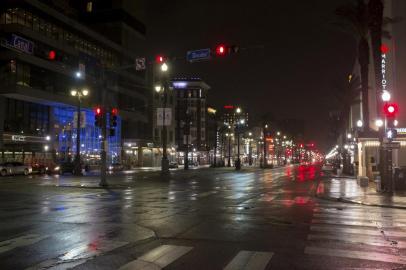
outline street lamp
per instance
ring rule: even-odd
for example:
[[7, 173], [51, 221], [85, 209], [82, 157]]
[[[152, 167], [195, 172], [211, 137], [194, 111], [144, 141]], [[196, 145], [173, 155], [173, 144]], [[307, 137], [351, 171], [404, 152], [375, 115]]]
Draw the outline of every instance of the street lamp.
[[78, 176], [82, 175], [82, 172], [80, 158], [80, 152], [81, 146], [80, 142], [81, 116], [81, 102], [82, 98], [88, 96], [89, 92], [88, 90], [84, 88], [85, 89], [72, 89], [70, 92], [71, 96], [76, 97], [78, 102], [77, 103], [77, 119], [76, 148], [75, 164], [74, 169], [74, 175]]
[[238, 107], [236, 110], [237, 115], [238, 114], [241, 113], [241, 108]]
[[[168, 84], [167, 78], [165, 78], [163, 84], [164, 85], [159, 85], [155, 86], [155, 91], [158, 93], [162, 93], [163, 95], [163, 105], [162, 126], [162, 145], [163, 151], [161, 163], [161, 172], [164, 173], [168, 173], [169, 171], [169, 162], [167, 154], [167, 133], [166, 116], [167, 96], [167, 91], [169, 87], [169, 82]], [[167, 72], [169, 68], [167, 64], [165, 62], [160, 66], [160, 70], [164, 73]]]
[[358, 128], [364, 127], [363, 126], [363, 121], [362, 120], [358, 120], [357, 123], [356, 122]]
[[386, 90], [385, 89], [382, 93], [381, 97], [384, 102], [386, 102], [390, 101], [391, 97], [391, 94]]
[[164, 62], [161, 66], [161, 71], [163, 72], [167, 72], [169, 68], [167, 64], [165, 63]]
[[375, 121], [375, 125], [379, 128], [383, 126], [383, 120], [382, 119], [378, 119]]

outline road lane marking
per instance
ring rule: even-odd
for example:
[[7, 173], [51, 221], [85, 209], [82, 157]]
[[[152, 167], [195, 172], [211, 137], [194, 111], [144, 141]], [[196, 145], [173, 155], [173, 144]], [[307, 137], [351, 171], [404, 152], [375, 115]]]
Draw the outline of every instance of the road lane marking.
[[367, 252], [351, 250], [331, 249], [323, 247], [324, 248], [306, 246], [305, 250], [305, 254], [313, 255], [317, 255], [337, 257], [365, 260], [384, 262], [390, 263], [401, 264], [406, 264], [406, 257], [393, 255], [389, 254], [381, 253], [367, 251]]
[[245, 251], [240, 251], [229, 263], [224, 269], [225, 270], [264, 270], [271, 259], [274, 253], [270, 252], [265, 252], [249, 251], [243, 250]]
[[83, 243], [73, 248], [59, 257], [47, 260], [40, 263], [34, 266], [28, 268], [25, 270], [38, 270], [42, 269], [53, 270], [62, 270], [69, 269], [75, 266], [82, 264], [91, 259], [100, 255], [108, 252], [128, 244], [128, 242], [124, 242], [107, 240], [98, 240], [88, 243]]
[[28, 234], [19, 237], [0, 242], [0, 253], [3, 253], [14, 249], [20, 247], [31, 245], [36, 243], [44, 239], [49, 237], [49, 235]]
[[[383, 234], [380, 230], [374, 229], [376, 230], [370, 229], [363, 229], [347, 228], [336, 226], [315, 225], [310, 227], [310, 230], [313, 231], [322, 232], [341, 233], [356, 234], [363, 235], [382, 236]], [[399, 237], [406, 237], [406, 232], [396, 231], [389, 231], [385, 230], [384, 233], [386, 236]]]
[[193, 247], [182, 246], [168, 245], [162, 245], [148, 252], [140, 257], [136, 260], [130, 262], [119, 268], [119, 270], [158, 270], [163, 268], [170, 264], [187, 253], [191, 251]]
[[364, 235], [351, 236], [347, 234], [348, 235], [338, 234], [310, 234], [307, 239], [311, 241], [312, 240], [334, 240], [348, 243], [357, 244], [363, 244], [375, 246], [391, 247], [402, 248], [406, 248], [406, 242], [402, 241], [396, 241], [396, 245], [393, 241], [388, 241], [382, 238], [374, 238], [370, 236]]

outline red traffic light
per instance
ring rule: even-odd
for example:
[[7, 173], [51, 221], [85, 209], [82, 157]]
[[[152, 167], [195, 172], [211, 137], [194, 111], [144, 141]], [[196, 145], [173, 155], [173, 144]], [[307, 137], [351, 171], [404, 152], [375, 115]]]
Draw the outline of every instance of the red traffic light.
[[398, 112], [398, 105], [395, 103], [390, 103], [392, 104], [386, 103], [384, 106], [384, 112], [387, 117], [395, 117]]
[[165, 57], [161, 55], [158, 55], [156, 58], [156, 63], [161, 64], [164, 62], [165, 62]]
[[56, 52], [53, 50], [52, 50], [48, 52], [48, 59], [51, 60], [55, 60], [56, 56]]
[[117, 116], [118, 114], [118, 109], [117, 108], [113, 108], [111, 111], [112, 115]]
[[94, 111], [96, 115], [101, 115], [102, 111], [103, 110], [99, 107], [96, 107]]
[[218, 45], [216, 48], [216, 54], [219, 56], [224, 56], [226, 53], [226, 46], [224, 45]]

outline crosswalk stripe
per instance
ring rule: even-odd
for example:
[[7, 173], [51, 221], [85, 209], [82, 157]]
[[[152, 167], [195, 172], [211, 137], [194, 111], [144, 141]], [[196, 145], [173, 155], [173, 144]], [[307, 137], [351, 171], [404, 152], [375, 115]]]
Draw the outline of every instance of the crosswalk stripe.
[[[312, 231], [320, 232], [341, 233], [355, 234], [364, 235], [381, 236], [382, 232], [376, 229], [375, 230], [371, 229], [363, 229], [347, 228], [336, 226], [315, 225], [310, 227], [311, 232]], [[390, 231], [384, 230], [385, 235], [395, 237], [406, 237], [406, 232], [398, 231]]]
[[244, 251], [240, 251], [229, 263], [224, 269], [225, 270], [261, 270], [265, 269], [265, 268], [271, 259], [274, 253], [270, 252], [245, 251], [244, 249]]
[[346, 234], [310, 234], [307, 239], [310, 240], [332, 240], [344, 242], [354, 244], [365, 244], [374, 246], [393, 247], [402, 248], [406, 248], [406, 242], [402, 241], [398, 241], [394, 242], [385, 240], [381, 237], [379, 238], [375, 238], [370, 236], [362, 235], [357, 235], [357, 236]]
[[331, 218], [356, 219], [376, 219], [391, 220], [402, 221], [406, 221], [406, 216], [404, 217], [395, 216], [381, 215], [370, 213], [360, 214], [344, 213], [346, 214], [326, 213], [316, 213], [312, 216], [319, 218]]
[[381, 253], [366, 251], [368, 252], [350, 250], [332, 249], [307, 246], [305, 249], [305, 254], [314, 255], [330, 256], [335, 257], [340, 257], [354, 259], [368, 260], [375, 261], [391, 263], [400, 264], [406, 264], [406, 257], [393, 255], [389, 254]]
[[311, 223], [314, 224], [325, 224], [340, 225], [355, 226], [372, 227], [376, 227], [378, 223], [379, 224], [385, 224], [386, 229], [387, 228], [402, 227], [406, 227], [406, 223], [396, 222], [392, 222], [392, 224], [387, 224], [383, 221], [367, 220], [360, 220], [362, 221], [354, 220], [344, 220], [334, 219], [336, 220], [328, 219], [313, 219]]
[[161, 269], [165, 267], [173, 262], [193, 249], [193, 247], [182, 246], [168, 245], [162, 245], [148, 252], [140, 257], [136, 260], [130, 262], [119, 268], [119, 270], [156, 270]]
[[48, 235], [28, 234], [19, 237], [0, 242], [0, 253], [3, 253], [11, 250], [16, 248], [30, 245], [34, 244], [44, 239], [49, 237]]
[[28, 268], [25, 270], [35, 270], [44, 269], [51, 270], [55, 269], [60, 270], [69, 269], [75, 266], [82, 264], [91, 259], [105, 253], [128, 244], [128, 242], [124, 242], [107, 240], [100, 240], [89, 243], [83, 243], [79, 245], [60, 256], [56, 258], [50, 259], [42, 262], [34, 266]]

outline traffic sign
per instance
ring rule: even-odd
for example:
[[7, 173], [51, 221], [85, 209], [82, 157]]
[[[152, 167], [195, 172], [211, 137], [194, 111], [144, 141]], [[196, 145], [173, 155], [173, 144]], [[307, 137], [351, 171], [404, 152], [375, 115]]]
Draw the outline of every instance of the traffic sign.
[[157, 126], [170, 126], [172, 121], [172, 109], [170, 108], [157, 108]]
[[187, 57], [187, 61], [192, 62], [205, 61], [210, 60], [211, 56], [211, 51], [210, 47], [205, 49], [196, 50], [192, 51], [188, 51], [187, 54], [186, 59]]
[[388, 149], [400, 149], [400, 142], [387, 142], [383, 143], [383, 148]]
[[144, 58], [136, 58], [136, 70], [138, 71], [147, 69], [146, 68], [146, 59]]

